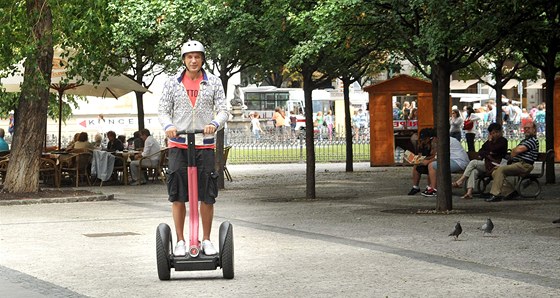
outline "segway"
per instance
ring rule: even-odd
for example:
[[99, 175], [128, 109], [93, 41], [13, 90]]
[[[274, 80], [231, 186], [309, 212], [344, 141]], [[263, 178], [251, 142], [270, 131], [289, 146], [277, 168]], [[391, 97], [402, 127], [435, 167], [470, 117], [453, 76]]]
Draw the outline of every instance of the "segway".
[[198, 234], [199, 230], [198, 173], [196, 162], [195, 139], [195, 134], [204, 132], [202, 129], [193, 131], [178, 131], [177, 135], [187, 135], [188, 153], [188, 165], [187, 169], [188, 177], [189, 213], [189, 246], [188, 253], [184, 256], [174, 256], [171, 229], [167, 224], [163, 223], [159, 224], [156, 231], [156, 247], [158, 276], [160, 280], [169, 280], [171, 268], [175, 268], [175, 271], [187, 271], [214, 270], [221, 266], [223, 273], [223, 277], [227, 279], [234, 279], [234, 254], [233, 227], [227, 220], [220, 225], [219, 232], [219, 254], [208, 256], [201, 251], [201, 245]]

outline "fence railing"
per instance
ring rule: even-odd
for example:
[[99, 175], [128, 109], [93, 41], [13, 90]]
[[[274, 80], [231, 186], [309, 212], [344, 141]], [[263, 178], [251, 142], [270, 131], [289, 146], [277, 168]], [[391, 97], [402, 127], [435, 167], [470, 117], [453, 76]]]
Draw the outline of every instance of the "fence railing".
[[[226, 129], [225, 136], [225, 144], [232, 146], [228, 156], [228, 163], [234, 164], [249, 163], [301, 163], [305, 162], [307, 152], [305, 142], [305, 131], [300, 131], [294, 132], [287, 130], [288, 131], [279, 132], [272, 130], [267, 130], [258, 138], [246, 131]], [[330, 139], [327, 134], [322, 131], [318, 131], [314, 133], [315, 153], [316, 162], [341, 162], [346, 160], [346, 139], [338, 134], [333, 134]], [[369, 142], [369, 138], [365, 138], [365, 132], [363, 138], [353, 140], [352, 144], [354, 161], [358, 162], [369, 161], [370, 151]]]
[[[272, 130], [268, 130], [257, 139], [253, 134], [247, 131], [231, 130], [226, 129], [225, 134], [225, 144], [231, 146], [228, 157], [228, 163], [233, 164], [268, 163], [302, 163], [306, 161], [306, 154], [305, 135], [304, 131], [294, 133], [287, 131], [279, 133]], [[334, 134], [330, 140], [323, 132], [316, 132], [314, 135], [315, 153], [316, 162], [342, 162], [346, 161], [346, 142], [343, 134]], [[363, 132], [358, 138], [354, 135], [352, 143], [354, 162], [370, 162], [370, 151], [369, 132]], [[539, 137], [539, 152], [546, 152], [546, 145], [544, 137]], [[513, 148], [518, 145], [521, 139], [508, 139], [508, 148]], [[479, 138], [475, 140], [475, 147], [478, 151], [486, 139]], [[402, 159], [395, 150], [395, 160], [399, 163]], [[463, 148], [467, 149], [466, 139], [462, 139]]]

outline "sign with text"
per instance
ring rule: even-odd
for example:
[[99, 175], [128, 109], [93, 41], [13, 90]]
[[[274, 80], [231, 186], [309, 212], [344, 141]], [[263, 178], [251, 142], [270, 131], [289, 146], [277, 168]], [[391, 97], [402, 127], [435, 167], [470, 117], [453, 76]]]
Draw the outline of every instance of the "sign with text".
[[393, 124], [394, 130], [413, 129], [418, 129], [418, 125], [417, 120], [393, 120]]

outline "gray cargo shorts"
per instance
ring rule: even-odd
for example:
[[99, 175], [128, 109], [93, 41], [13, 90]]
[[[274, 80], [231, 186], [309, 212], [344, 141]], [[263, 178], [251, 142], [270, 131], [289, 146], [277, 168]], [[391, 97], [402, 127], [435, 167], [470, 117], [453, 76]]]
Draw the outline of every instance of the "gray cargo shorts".
[[[187, 149], [174, 148], [170, 148], [168, 156], [169, 160], [168, 178], [167, 187], [170, 202], [178, 201], [183, 202], [188, 202], [187, 165], [188, 167]], [[218, 195], [218, 190], [217, 181], [218, 175], [215, 169], [215, 153], [213, 149], [196, 149], [196, 160], [198, 172], [198, 200], [210, 204], [214, 204]]]

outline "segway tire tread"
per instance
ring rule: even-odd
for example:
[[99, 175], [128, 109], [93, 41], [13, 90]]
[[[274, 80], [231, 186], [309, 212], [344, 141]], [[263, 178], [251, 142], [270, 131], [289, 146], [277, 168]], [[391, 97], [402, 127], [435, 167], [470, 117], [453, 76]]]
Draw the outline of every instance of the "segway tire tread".
[[170, 273], [169, 252], [171, 241], [170, 236], [166, 237], [169, 241], [168, 243], [164, 243], [163, 237], [162, 237], [160, 228], [158, 227], [156, 234], [156, 242], [157, 260], [157, 264], [158, 276], [160, 280], [170, 280]]
[[234, 253], [233, 232], [233, 228], [230, 224], [224, 240], [223, 249], [220, 260], [223, 273], [223, 277], [226, 279], [234, 279]]

